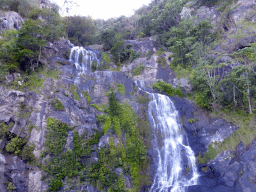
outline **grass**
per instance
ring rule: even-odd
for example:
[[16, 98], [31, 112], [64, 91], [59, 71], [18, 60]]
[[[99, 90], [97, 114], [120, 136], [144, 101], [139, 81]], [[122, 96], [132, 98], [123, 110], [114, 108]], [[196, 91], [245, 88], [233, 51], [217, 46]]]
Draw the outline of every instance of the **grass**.
[[[22, 85], [21, 85], [17, 82], [22, 80], [13, 81], [9, 87], [9, 89], [18, 89], [22, 91], [27, 91], [25, 90], [31, 91], [35, 91], [33, 92], [39, 93], [39, 88], [44, 89], [44, 88], [43, 84], [46, 78], [53, 78], [57, 80], [58, 80], [58, 76], [62, 73], [60, 71], [49, 69], [50, 70], [43, 69], [41, 69], [37, 72], [35, 72], [29, 75], [26, 74], [26, 75], [23, 79]], [[44, 76], [42, 78], [38, 76], [41, 74]]]
[[228, 111], [219, 111], [211, 114], [215, 117], [220, 117], [225, 120], [234, 124], [235, 125], [239, 126], [239, 129], [233, 132], [233, 134], [222, 142], [217, 144], [218, 153], [219, 152], [227, 150], [233, 151], [237, 145], [241, 142], [243, 142], [244, 146], [249, 146], [247, 145], [251, 144], [255, 137], [256, 133], [256, 126], [255, 128], [256, 122], [256, 116], [254, 115], [247, 115], [243, 113], [235, 113]]
[[92, 100], [87, 90], [86, 92], [82, 91], [80, 91], [84, 94], [83, 95], [86, 99], [88, 103], [92, 102]]
[[[235, 130], [231, 135], [222, 142], [218, 143], [212, 143], [209, 145], [208, 152], [203, 155], [205, 156], [201, 157], [201, 151], [197, 157], [197, 163], [202, 163], [202, 164], [206, 163], [209, 159], [214, 159], [217, 155], [218, 154], [223, 151], [234, 151], [237, 145], [241, 142], [243, 142], [244, 146], [246, 146], [250, 145], [253, 141], [256, 135], [256, 117], [253, 113], [253, 115], [247, 115], [242, 112], [238, 112], [236, 113], [228, 111], [223, 110], [221, 111], [211, 113], [213, 117], [217, 117], [218, 118], [220, 117], [228, 122], [230, 122], [234, 124], [235, 125], [239, 126], [239, 129]], [[230, 157], [232, 158], [235, 156], [231, 153]]]
[[132, 73], [134, 77], [135, 76], [141, 75], [141, 74], [145, 67], [144, 67], [142, 63], [139, 65], [139, 66], [134, 68]]
[[74, 99], [80, 101], [80, 99], [79, 95], [77, 91], [77, 86], [73, 84], [70, 85], [70, 90], [73, 95], [74, 95]]
[[166, 65], [166, 61], [165, 57], [158, 57], [157, 60], [158, 65], [159, 63], [163, 68], [167, 68], [166, 67], [165, 63]]
[[55, 107], [53, 108], [57, 111], [63, 111], [64, 109], [64, 107], [61, 101], [56, 98], [50, 103]]
[[147, 104], [149, 102], [149, 98], [146, 96], [147, 97], [139, 95], [138, 98], [137, 102], [141, 104]]
[[155, 89], [161, 92], [165, 93], [170, 96], [178, 95], [176, 96], [180, 97], [183, 97], [183, 93], [180, 87], [179, 87], [176, 89], [172, 87], [172, 85], [160, 80], [156, 80], [158, 81], [152, 85], [153, 89]]
[[121, 95], [125, 95], [126, 91], [124, 85], [122, 84], [117, 84], [117, 93], [118, 91]]
[[102, 54], [102, 59], [105, 63], [106, 67], [105, 65], [105, 69], [107, 67], [109, 67], [110, 63], [110, 59], [108, 53], [104, 52]]
[[100, 107], [95, 104], [91, 104], [89, 105], [93, 107], [99, 111], [103, 111]]

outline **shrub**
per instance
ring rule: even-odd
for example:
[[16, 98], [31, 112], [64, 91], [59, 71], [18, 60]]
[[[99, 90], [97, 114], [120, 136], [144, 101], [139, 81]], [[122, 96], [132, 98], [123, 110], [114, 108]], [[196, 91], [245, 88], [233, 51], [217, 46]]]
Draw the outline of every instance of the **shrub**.
[[95, 72], [97, 69], [97, 63], [98, 62], [94, 61], [92, 63], [92, 72]]
[[175, 91], [175, 95], [177, 95], [179, 97], [183, 97], [183, 93], [180, 86], [178, 86], [178, 87]]
[[52, 180], [49, 185], [49, 190], [52, 191], [58, 191], [62, 186], [63, 188], [63, 183], [61, 179], [57, 179], [57, 178], [53, 180]]
[[135, 76], [141, 75], [141, 74], [144, 69], [144, 67], [142, 63], [139, 65], [139, 66], [134, 68], [132, 74]]
[[197, 93], [195, 96], [195, 101], [200, 107], [204, 109], [208, 109], [209, 107], [209, 102], [207, 96], [206, 96], [202, 93]]
[[171, 86], [173, 85], [164, 82], [160, 80], [157, 80], [157, 82], [153, 84], [153, 88], [157, 90], [165, 93], [171, 96], [174, 96], [175, 92], [175, 89]]
[[20, 153], [21, 149], [27, 142], [27, 141], [23, 139], [18, 136], [13, 138], [12, 138], [10, 142], [6, 145], [6, 151], [9, 153], [15, 153], [13, 154], [18, 155]]
[[78, 94], [77, 90], [77, 86], [73, 84], [70, 85], [70, 90], [74, 96], [75, 101], [76, 100], [80, 100], [79, 94]]
[[61, 101], [60, 101], [56, 98], [50, 103], [53, 105], [55, 110], [58, 111], [63, 111], [64, 109], [64, 107]]
[[35, 160], [35, 157], [33, 153], [35, 146], [33, 145], [26, 145], [23, 149], [21, 153], [21, 156], [22, 160], [27, 161], [31, 161]]
[[126, 93], [125, 88], [123, 84], [117, 84], [117, 93], [118, 91], [121, 95], [125, 95], [125, 91]]
[[165, 57], [158, 57], [157, 59], [157, 63], [160, 64], [163, 68], [167, 67], [164, 65], [166, 64], [166, 60]]
[[138, 103], [143, 104], [147, 104], [149, 102], [149, 98], [147, 96], [143, 96], [139, 95], [138, 98]]

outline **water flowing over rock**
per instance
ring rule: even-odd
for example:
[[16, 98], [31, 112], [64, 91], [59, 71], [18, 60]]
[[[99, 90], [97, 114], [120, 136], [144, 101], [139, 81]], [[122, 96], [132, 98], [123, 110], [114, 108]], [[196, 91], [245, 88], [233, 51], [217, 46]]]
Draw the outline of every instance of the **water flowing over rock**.
[[154, 135], [154, 139], [152, 142], [152, 146], [158, 146], [154, 149], [156, 152], [157, 166], [156, 175], [155, 173], [153, 184], [150, 190], [152, 192], [156, 191], [163, 192], [171, 191], [172, 192], [184, 192], [187, 186], [197, 185], [197, 181], [199, 176], [196, 165], [196, 161], [194, 153], [190, 147], [187, 139], [186, 134], [182, 127], [178, 122], [178, 112], [175, 107], [172, 101], [166, 96], [158, 94], [149, 94], [152, 100], [149, 104], [149, 109], [148, 113], [149, 119], [153, 127]]
[[70, 58], [69, 60], [74, 63], [77, 69], [83, 71], [88, 72], [92, 71], [92, 67], [96, 68], [95, 69], [100, 66], [100, 61], [99, 54], [100, 56], [99, 52], [93, 51], [94, 50], [85, 49], [84, 47], [80, 47], [76, 46], [72, 48], [70, 54]]

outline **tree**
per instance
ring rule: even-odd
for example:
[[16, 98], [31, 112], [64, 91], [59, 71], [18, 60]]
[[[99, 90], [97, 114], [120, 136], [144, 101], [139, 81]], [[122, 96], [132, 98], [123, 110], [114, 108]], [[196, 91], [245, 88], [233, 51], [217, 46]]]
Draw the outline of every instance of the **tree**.
[[115, 40], [115, 33], [114, 31], [109, 29], [104, 29], [106, 30], [102, 31], [100, 37], [101, 35], [101, 42], [103, 43], [103, 47], [104, 51], [108, 51], [109, 50], [114, 46]]
[[71, 42], [78, 45], [86, 46], [92, 44], [94, 41], [94, 35], [96, 31], [96, 30], [95, 26], [91, 17], [75, 16], [71, 16], [66, 18], [66, 26], [67, 24], [66, 31], [67, 35]]
[[113, 116], [118, 116], [119, 114], [119, 105], [117, 101], [117, 99], [113, 90], [110, 94], [109, 99], [109, 105], [110, 115]]
[[20, 67], [25, 71], [29, 68], [27, 68], [27, 63], [29, 63], [31, 69], [34, 71], [36, 67], [38, 67], [41, 60], [41, 53], [43, 48], [46, 44], [46, 40], [48, 35], [50, 35], [51, 34], [47, 34], [47, 29], [46, 31], [44, 27], [43, 29], [42, 21], [38, 20], [30, 20], [32, 19], [25, 21], [24, 25], [22, 27], [19, 32], [19, 36], [17, 40], [17, 47], [16, 58], [19, 63], [20, 63]]

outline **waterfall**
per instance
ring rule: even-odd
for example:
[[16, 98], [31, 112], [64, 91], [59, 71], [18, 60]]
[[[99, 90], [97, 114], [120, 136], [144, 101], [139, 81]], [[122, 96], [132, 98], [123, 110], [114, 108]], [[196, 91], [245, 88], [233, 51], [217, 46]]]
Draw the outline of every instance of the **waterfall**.
[[88, 49], [83, 48], [85, 47], [80, 47], [76, 46], [71, 49], [71, 50], [69, 58], [69, 61], [74, 62], [75, 65], [78, 70], [85, 71], [92, 71], [92, 67], [95, 63], [96, 66], [94, 67], [99, 67], [100, 65], [100, 59], [98, 59], [97, 54], [96, 52]]
[[149, 119], [154, 128], [154, 138], [152, 142], [154, 149], [156, 153], [155, 158], [157, 158], [157, 169], [154, 178], [152, 186], [150, 190], [152, 192], [185, 192], [188, 186], [197, 185], [197, 180], [199, 176], [196, 165], [196, 159], [194, 153], [188, 144], [186, 134], [182, 127], [178, 122], [178, 112], [175, 107], [172, 101], [166, 96], [160, 94], [152, 93], [148, 93], [151, 99], [148, 110]]

